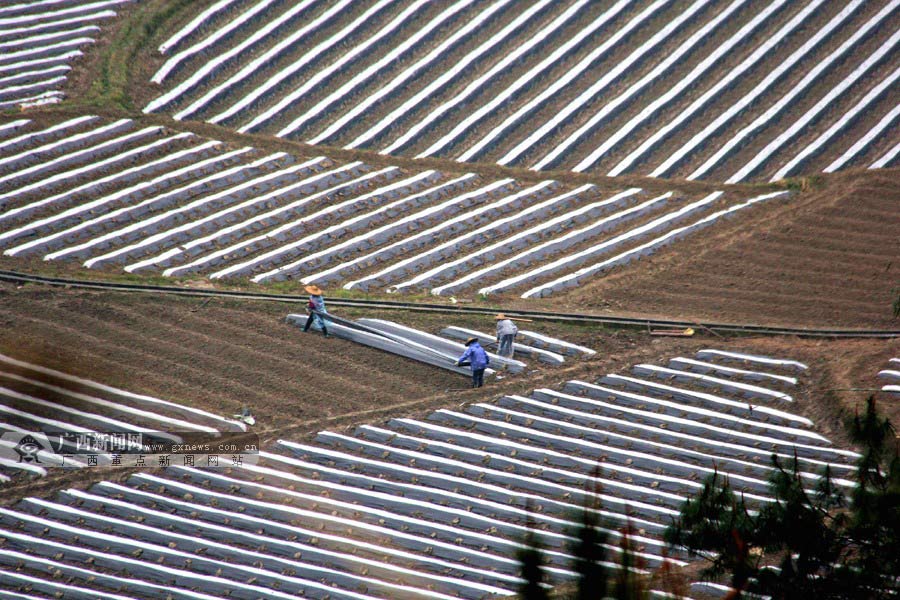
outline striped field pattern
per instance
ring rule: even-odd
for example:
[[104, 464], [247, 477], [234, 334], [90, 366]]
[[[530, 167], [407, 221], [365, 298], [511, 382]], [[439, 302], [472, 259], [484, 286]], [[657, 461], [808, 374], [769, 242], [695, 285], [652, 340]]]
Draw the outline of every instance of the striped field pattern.
[[[530, 525], [545, 550], [549, 583], [573, 581], [572, 548], [580, 507], [591, 506], [595, 489], [613, 557], [623, 532], [628, 530], [640, 568], [656, 569], [665, 559], [683, 565], [686, 557], [676, 550], [666, 554], [661, 536], [665, 526], [708, 474], [718, 470], [755, 507], [772, 501], [767, 486], [770, 453], [798, 461], [802, 479], [811, 489], [827, 464], [839, 486], [849, 485], [856, 454], [838, 448], [817, 432], [812, 421], [792, 412], [793, 396], [806, 375], [806, 366], [795, 361], [709, 349], [670, 360], [666, 366], [638, 364], [627, 375], [608, 375], [592, 383], [576, 381], [449, 410], [442, 408], [422, 418], [396, 418], [382, 424], [360, 425], [347, 434], [323, 430], [311, 444], [282, 439], [261, 451], [258, 463], [236, 468], [197, 468], [176, 464], [155, 473], [138, 471], [120, 483], [100, 482], [85, 490], [64, 489], [51, 498], [29, 497], [0, 510], [0, 560], [9, 583], [23, 589], [76, 597], [160, 596], [163, 587], [171, 598], [213, 598], [226, 590], [234, 597], [287, 597], [298, 592], [313, 598], [383, 599], [504, 597], [514, 595], [520, 580], [514, 554]], [[74, 403], [77, 393], [65, 390], [78, 378], [42, 369], [57, 385], [37, 381], [36, 366], [3, 356], [0, 374], [11, 387], [38, 385], [41, 392]], [[140, 403], [163, 403], [81, 380], [81, 399], [106, 403], [131, 422], [153, 420]], [[161, 410], [201, 425], [234, 425], [169, 403]], [[66, 427], [100, 427], [93, 414], [69, 410]], [[32, 411], [14, 416], [25, 427], [42, 412], [38, 398], [31, 399]], [[21, 391], [3, 388], [4, 412]]]
[[290, 279], [368, 291], [429, 291], [434, 295], [516, 293], [524, 297], [544, 296], [562, 291], [613, 268], [648, 255], [670, 243], [758, 203], [790, 198], [785, 191], [751, 195], [717, 192], [692, 196], [674, 193], [650, 194], [639, 188], [612, 190], [589, 184], [573, 188], [550, 179], [526, 184], [510, 178], [490, 179], [478, 175], [372, 166], [358, 161], [341, 164], [321, 156], [303, 160], [283, 152], [265, 153], [248, 146], [240, 147], [157, 126], [141, 127], [129, 119], [110, 120], [88, 116], [61, 121], [49, 126], [17, 121], [7, 123], [0, 149], [0, 246], [6, 256], [78, 261], [90, 269], [107, 268], [175, 277], [244, 278], [260, 283]]
[[304, 1], [276, 6], [271, 0], [252, 3], [217, 3], [203, 15], [204, 28], [178, 33], [162, 50], [166, 59], [154, 78], [161, 91], [144, 110], [314, 143], [375, 150], [387, 154], [491, 162], [540, 170], [552, 168], [612, 175], [629, 174], [729, 181], [765, 180], [851, 167], [882, 167], [894, 164], [897, 154], [898, 1], [774, 0], [762, 3], [745, 0], [618, 0], [614, 2], [477, 0], [431, 3], [420, 0], [341, 2]]

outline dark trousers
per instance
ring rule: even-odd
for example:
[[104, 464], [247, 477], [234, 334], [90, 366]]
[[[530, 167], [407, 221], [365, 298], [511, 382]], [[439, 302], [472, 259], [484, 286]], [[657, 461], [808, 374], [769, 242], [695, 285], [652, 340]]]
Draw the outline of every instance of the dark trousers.
[[472, 369], [472, 387], [474, 388], [483, 387], [483, 381], [485, 368], [478, 369]]
[[[310, 313], [303, 329], [304, 332], [307, 332], [315, 319], [317, 315], [314, 313]], [[320, 319], [320, 323], [322, 331], [324, 336], [328, 336], [327, 328], [323, 319]]]

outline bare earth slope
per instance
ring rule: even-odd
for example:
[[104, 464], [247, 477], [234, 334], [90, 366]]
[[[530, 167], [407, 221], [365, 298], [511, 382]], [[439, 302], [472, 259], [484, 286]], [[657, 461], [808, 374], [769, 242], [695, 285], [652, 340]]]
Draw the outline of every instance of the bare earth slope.
[[423, 372], [420, 366], [338, 339], [305, 333], [282, 322], [288, 312], [304, 312], [301, 305], [191, 300], [79, 291], [67, 292], [29, 286], [20, 290], [8, 285], [0, 298], [0, 313], [4, 324], [0, 344], [12, 355], [125, 388], [204, 407], [215, 412], [228, 415], [239, 412], [242, 406], [250, 406], [262, 428], [287, 427], [300, 423], [421, 398], [462, 382], [460, 377], [433, 368]]
[[750, 217], [719, 225], [707, 236], [695, 236], [678, 244], [677, 251], [664, 252], [574, 291], [563, 304], [567, 307], [609, 308], [614, 311], [691, 318], [788, 325], [896, 328], [891, 308], [900, 279], [900, 186], [896, 170], [879, 173], [849, 173], [828, 180], [822, 187], [797, 196], [795, 200], [770, 211], [760, 211]]

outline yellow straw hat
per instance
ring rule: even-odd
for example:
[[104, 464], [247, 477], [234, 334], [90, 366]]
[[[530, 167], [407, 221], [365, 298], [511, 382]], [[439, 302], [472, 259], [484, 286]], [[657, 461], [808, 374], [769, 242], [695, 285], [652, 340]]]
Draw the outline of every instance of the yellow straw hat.
[[318, 286], [314, 285], [308, 285], [304, 287], [304, 290], [308, 293], [312, 295], [322, 295], [322, 291]]
[[500, 313], [495, 316], [495, 320], [505, 320], [507, 317], [502, 313]]
[[468, 338], [465, 343], [465, 346], [468, 346], [475, 342], [479, 341], [478, 340], [476, 337], [470, 337], [472, 338]]

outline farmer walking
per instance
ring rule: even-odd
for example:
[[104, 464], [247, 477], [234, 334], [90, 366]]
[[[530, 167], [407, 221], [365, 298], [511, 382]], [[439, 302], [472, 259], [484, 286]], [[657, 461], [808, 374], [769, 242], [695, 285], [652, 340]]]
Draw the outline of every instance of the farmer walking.
[[472, 372], [472, 388], [482, 387], [484, 372], [491, 361], [484, 350], [480, 345], [477, 338], [472, 337], [465, 342], [466, 350], [462, 356], [457, 360], [457, 366], [462, 366], [469, 365]]
[[517, 326], [508, 318], [504, 314], [500, 313], [495, 316], [497, 322], [496, 326], [497, 342], [499, 346], [498, 353], [501, 357], [512, 358], [514, 351], [513, 347], [514, 339], [518, 331]]
[[309, 312], [309, 316], [303, 329], [304, 333], [308, 331], [311, 325], [315, 322], [321, 329], [325, 337], [329, 337], [324, 316], [327, 312], [322, 290], [314, 285], [307, 285], [303, 289], [310, 294], [307, 306]]

